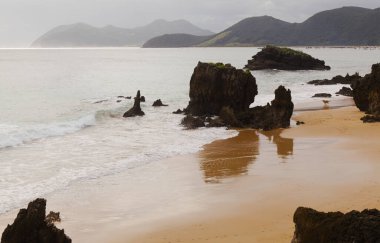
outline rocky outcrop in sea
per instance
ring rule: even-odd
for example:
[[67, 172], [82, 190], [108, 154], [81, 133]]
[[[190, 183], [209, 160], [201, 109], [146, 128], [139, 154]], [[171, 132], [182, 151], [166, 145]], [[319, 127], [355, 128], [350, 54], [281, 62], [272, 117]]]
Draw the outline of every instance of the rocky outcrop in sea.
[[223, 126], [232, 127], [242, 127], [269, 130], [277, 128], [285, 128], [289, 126], [294, 107], [291, 96], [291, 91], [282, 86], [278, 87], [275, 92], [275, 99], [269, 104], [252, 108], [249, 107], [254, 101], [257, 94], [257, 89], [256, 80], [249, 71], [234, 68], [229, 64], [216, 63], [216, 64], [199, 62], [195, 69], [190, 82], [190, 101], [188, 107], [184, 110], [187, 115], [183, 120], [181, 124], [188, 128], [205, 127], [219, 127]]
[[324, 61], [315, 58], [303, 52], [294, 50], [289, 48], [283, 48], [269, 45], [264, 48], [251, 59], [246, 66], [247, 69], [252, 70], [276, 69], [281, 70], [329, 70], [332, 69], [328, 66], [326, 66]]
[[126, 112], [124, 113], [123, 117], [127, 118], [130, 117], [140, 116], [144, 116], [145, 114], [142, 110], [140, 105], [141, 99], [142, 98], [140, 94], [140, 89], [137, 93], [135, 98], [134, 99], [134, 104], [132, 108]]
[[315, 80], [314, 80], [307, 82], [307, 84], [320, 85], [332, 85], [341, 84], [350, 85], [354, 83], [362, 78], [358, 73], [353, 74], [355, 75], [350, 75], [348, 74], [344, 77], [340, 75], [336, 76], [331, 79]]

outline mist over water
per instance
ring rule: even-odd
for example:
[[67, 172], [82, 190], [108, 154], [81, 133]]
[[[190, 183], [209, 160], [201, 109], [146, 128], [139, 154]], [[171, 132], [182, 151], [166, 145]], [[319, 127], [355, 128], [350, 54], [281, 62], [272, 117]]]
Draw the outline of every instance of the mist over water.
[[[188, 101], [189, 83], [193, 70], [198, 61], [230, 63], [240, 69], [260, 49], [256, 48], [212, 48], [156, 49], [124, 48], [126, 49], [30, 49], [20, 50], [4, 49], [0, 50], [0, 164], [0, 214], [17, 207], [30, 199], [62, 189], [78, 180], [94, 179], [158, 161], [160, 159], [198, 151], [206, 144], [218, 139], [232, 137], [238, 133], [223, 128], [203, 129], [188, 131], [179, 126], [182, 115], [172, 115], [172, 111], [185, 107]], [[284, 85], [292, 90], [295, 105], [310, 101], [313, 94], [319, 92], [336, 93], [341, 86], [318, 86], [304, 85], [307, 81], [358, 72], [363, 75], [369, 72], [372, 64], [379, 62], [380, 50], [324, 48], [318, 49], [307, 49], [297, 48], [325, 61], [332, 67], [332, 71], [253, 71], [258, 83], [259, 92], [254, 105], [265, 104], [274, 98], [273, 91], [279, 85]], [[123, 119], [121, 115], [133, 105], [133, 99], [116, 98], [118, 96], [134, 96], [139, 88], [148, 101], [142, 104], [146, 117]], [[152, 108], [152, 102], [159, 98], [170, 107]]]

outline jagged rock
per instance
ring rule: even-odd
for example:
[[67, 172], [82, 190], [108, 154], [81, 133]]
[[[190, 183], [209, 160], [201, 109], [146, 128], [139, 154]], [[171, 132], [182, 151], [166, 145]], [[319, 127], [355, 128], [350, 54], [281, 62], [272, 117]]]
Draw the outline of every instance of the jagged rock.
[[167, 105], [162, 103], [161, 99], [159, 99], [155, 101], [152, 106], [156, 107], [163, 106], [169, 106]]
[[196, 117], [189, 115], [187, 115], [182, 119], [181, 124], [182, 125], [189, 129], [195, 129], [201, 127], [205, 127], [205, 120], [200, 117]]
[[134, 103], [133, 107], [124, 114], [123, 117], [128, 118], [126, 117], [143, 116], [146, 114], [141, 110], [140, 103], [141, 102], [140, 89], [137, 93], [136, 97], [134, 99]]
[[50, 225], [50, 224], [54, 224], [56, 222], [61, 222], [60, 213], [58, 212], [49, 211], [51, 212], [47, 215], [45, 219], [46, 223]]
[[353, 97], [353, 90], [351, 88], [345, 87], [343, 87], [335, 94], [349, 97]]
[[295, 231], [292, 243], [321, 243], [342, 242], [340, 243], [351, 242], [376, 243], [380, 242], [380, 212], [375, 209], [361, 211], [363, 212], [353, 211], [346, 214], [339, 212], [322, 213], [309, 208], [300, 207], [296, 211], [294, 215]]
[[375, 115], [380, 114], [380, 63], [372, 65], [372, 72], [361, 79], [352, 84], [351, 86], [353, 89], [353, 95], [356, 106], [362, 111], [364, 111], [370, 114], [374, 114]]
[[[229, 107], [223, 107], [221, 111], [219, 116], [221, 120], [225, 124], [232, 127], [242, 127], [242, 124], [238, 121], [236, 117], [233, 109]], [[213, 124], [219, 124], [217, 123], [213, 122], [215, 123]]]
[[65, 243], [72, 243], [71, 239], [65, 235], [64, 231], [57, 228], [52, 224], [48, 223], [45, 218], [46, 208], [46, 199], [37, 199], [34, 201], [29, 203], [27, 209], [21, 209], [12, 225], [8, 225], [2, 235], [1, 243]]
[[375, 123], [380, 122], [380, 115], [367, 115], [363, 117], [360, 119], [364, 122], [362, 123]]
[[218, 115], [223, 107], [229, 107], [233, 109], [235, 113], [246, 111], [249, 109], [250, 104], [254, 102], [254, 99], [257, 94], [257, 88], [256, 81], [250, 72], [235, 68], [228, 64], [225, 65], [221, 63], [203, 63], [199, 62], [191, 78], [190, 85], [190, 101], [187, 109], [187, 113], [197, 116], [206, 115]]
[[325, 93], [318, 93], [313, 96], [311, 97], [314, 98], [330, 98], [333, 96], [331, 94]]
[[142, 102], [146, 102], [145, 96], [141, 96], [140, 101]]
[[269, 104], [265, 106], [259, 106], [249, 109], [249, 111], [241, 113], [236, 115], [237, 119], [244, 127], [248, 127], [256, 129], [270, 130], [278, 128], [286, 128], [290, 126], [290, 119], [293, 113], [294, 105], [292, 101], [291, 92], [290, 90], [286, 90], [285, 86], [279, 86], [275, 91], [275, 99]]
[[305, 53], [288, 48], [282, 48], [268, 45], [253, 57], [253, 59], [248, 61], [246, 68], [250, 70], [276, 69], [281, 70], [329, 70], [332, 69], [328, 66], [326, 66], [324, 61], [316, 59], [309, 55]]
[[302, 121], [296, 121], [296, 125], [298, 126], [303, 125], [306, 123]]
[[314, 80], [307, 82], [308, 84], [319, 85], [328, 85], [345, 84], [350, 85], [362, 78], [358, 73], [353, 74], [355, 75], [350, 75], [348, 74], [344, 77], [340, 75], [336, 76], [331, 79], [318, 80]]
[[177, 109], [179, 110], [173, 112], [173, 114], [183, 114], [186, 112], [181, 110], [181, 109]]
[[219, 117], [217, 117], [213, 119], [211, 118], [205, 121], [209, 123], [205, 126], [208, 127], [223, 127], [227, 126], [225, 122]]
[[126, 99], [131, 99], [132, 97], [131, 96], [127, 96], [127, 97], [124, 98]]

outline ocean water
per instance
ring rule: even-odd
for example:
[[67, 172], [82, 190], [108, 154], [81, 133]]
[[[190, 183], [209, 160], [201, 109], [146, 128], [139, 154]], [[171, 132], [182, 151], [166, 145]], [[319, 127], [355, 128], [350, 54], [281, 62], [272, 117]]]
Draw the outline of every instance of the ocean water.
[[[212, 48], [156, 49], [126, 48], [122, 49], [0, 49], [0, 214], [24, 205], [27, 201], [62, 189], [79, 180], [95, 180], [104, 176], [118, 173], [151, 163], [156, 163], [161, 159], [200, 151], [202, 146], [215, 140], [236, 136], [236, 131], [221, 128], [201, 129], [192, 131], [184, 130], [179, 124], [182, 116], [172, 114], [172, 111], [185, 107], [188, 101], [189, 83], [192, 72], [198, 61], [230, 63], [237, 67], [242, 68], [250, 57], [260, 50], [256, 48]], [[358, 72], [363, 75], [369, 72], [372, 64], [380, 61], [380, 49], [328, 48], [298, 48], [316, 57], [324, 60], [332, 67], [332, 71], [253, 71], [258, 83], [259, 92], [254, 105], [265, 104], [274, 98], [273, 90], [279, 85], [284, 85], [292, 90], [293, 99], [297, 107], [311, 101], [311, 96], [318, 92], [336, 93], [342, 86], [317, 86], [305, 85], [306, 81]], [[139, 88], [148, 101], [141, 106], [147, 116], [127, 119], [122, 118], [122, 114], [132, 106], [133, 99], [121, 99], [116, 96], [134, 96]], [[169, 107], [152, 108], [152, 102], [160, 97]]]

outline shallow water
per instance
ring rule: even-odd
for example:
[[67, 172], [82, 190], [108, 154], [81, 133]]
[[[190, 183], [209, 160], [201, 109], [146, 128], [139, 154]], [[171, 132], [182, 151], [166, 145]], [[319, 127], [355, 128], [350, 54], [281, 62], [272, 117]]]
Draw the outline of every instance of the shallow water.
[[[236, 132], [223, 129], [202, 129], [194, 131], [183, 130], [179, 125], [181, 117], [170, 112], [185, 107], [188, 101], [188, 90], [190, 77], [198, 61], [230, 63], [237, 67], [243, 67], [248, 59], [260, 49], [254, 48], [213, 48], [157, 49], [126, 48], [122, 49], [34, 49], [17, 50], [5, 49], [0, 50], [0, 161], [0, 213], [19, 207], [35, 197], [42, 196], [65, 188], [78, 180], [85, 181], [130, 170], [132, 174], [134, 168], [154, 162], [160, 159], [199, 151], [203, 145], [218, 139], [232, 137]], [[292, 90], [295, 105], [310, 101], [313, 94], [319, 92], [335, 93], [341, 86], [316, 86], [303, 85], [307, 81], [319, 78], [330, 78], [336, 75], [357, 72], [364, 74], [369, 72], [372, 64], [379, 62], [380, 50], [319, 48], [302, 50], [324, 60], [332, 67], [332, 71], [253, 71], [259, 87], [259, 93], [254, 104], [264, 104], [272, 99], [274, 89], [281, 84]], [[141, 106], [147, 115], [141, 118], [122, 119], [121, 115], [132, 105], [132, 100], [116, 98], [120, 95], [133, 97], [139, 88], [148, 101]], [[160, 98], [170, 107], [154, 108], [150, 106], [154, 100]]]

